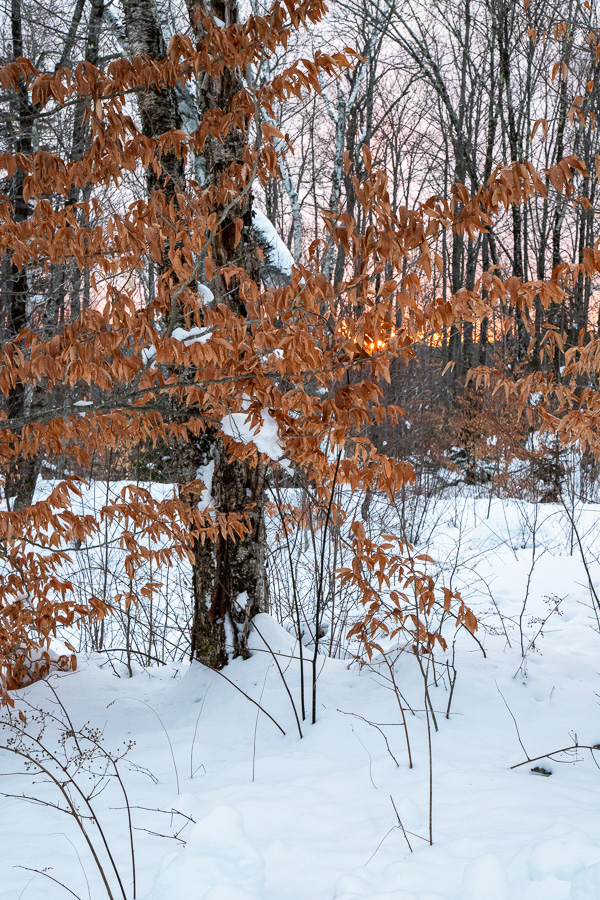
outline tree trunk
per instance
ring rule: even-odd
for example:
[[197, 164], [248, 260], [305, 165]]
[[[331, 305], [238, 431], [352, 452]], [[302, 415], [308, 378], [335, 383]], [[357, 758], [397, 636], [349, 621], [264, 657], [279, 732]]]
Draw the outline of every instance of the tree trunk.
[[[4, 301], [7, 306], [8, 339], [13, 340], [27, 326], [29, 318], [28, 309], [29, 286], [27, 270], [18, 268], [11, 260], [8, 264], [8, 278], [4, 284]], [[22, 509], [32, 502], [41, 460], [38, 455], [32, 457], [18, 457], [5, 472], [5, 496], [8, 503], [12, 502], [13, 509]], [[33, 150], [33, 114], [27, 84], [20, 78], [13, 106], [15, 117], [18, 124], [18, 135], [15, 145], [15, 152], [30, 155]], [[10, 182], [9, 194], [15, 222], [23, 222], [31, 216], [31, 209], [24, 199], [23, 189], [25, 173], [18, 167]], [[20, 0], [11, 0], [11, 20], [12, 54], [15, 60], [24, 55], [23, 42], [21, 4]], [[19, 381], [10, 389], [7, 399], [7, 411], [9, 419], [21, 417], [26, 413], [27, 399], [25, 385]]]
[[[231, 655], [246, 655], [250, 619], [255, 613], [267, 610], [268, 598], [265, 561], [264, 492], [265, 470], [261, 464], [237, 461], [228, 457], [223, 444], [214, 431], [191, 440], [183, 452], [193, 477], [203, 471], [215, 510], [225, 516], [247, 514], [250, 533], [245, 538], [219, 537], [215, 542], [193, 537], [193, 607], [191, 629], [191, 656], [212, 667], [223, 667]], [[257, 283], [260, 276], [260, 261], [252, 224], [252, 192], [248, 191], [224, 216], [213, 243], [215, 274], [210, 286], [217, 302], [226, 303], [235, 314], [244, 316], [246, 311], [239, 287], [232, 278], [227, 284], [219, 269], [229, 265], [239, 266]], [[164, 58], [166, 52], [155, 0], [124, 0], [126, 31], [131, 55], [147, 54], [156, 59]], [[172, 90], [151, 90], [138, 94], [143, 133], [154, 138], [171, 129], [181, 127], [176, 92]], [[241, 159], [245, 141], [244, 135], [238, 130], [228, 132], [222, 141], [209, 136], [204, 147], [204, 176], [206, 187], [215, 185], [232, 164]], [[202, 77], [199, 98], [200, 116], [210, 109], [229, 110], [232, 98], [242, 87], [241, 74], [233, 68], [225, 70], [221, 77]], [[183, 163], [176, 156], [164, 156], [160, 160], [163, 174], [147, 173], [148, 191], [174, 192], [184, 181]], [[211, 13], [229, 25], [238, 20], [237, 4], [231, 0], [224, 3], [215, 1]], [[196, 27], [197, 4], [190, 0], [188, 7], [191, 23]], [[244, 220], [241, 239], [236, 243], [236, 218]], [[225, 209], [217, 205], [214, 211], [220, 219]]]
[[[105, 8], [105, 0], [90, 0], [90, 10], [85, 49], [85, 61], [97, 66], [99, 58], [99, 43], [101, 27]], [[81, 160], [88, 148], [90, 135], [86, 116], [89, 106], [89, 101], [80, 100], [75, 107], [72, 136], [71, 155], [71, 160]], [[82, 290], [84, 279], [77, 263], [73, 260], [70, 280], [70, 316], [71, 320], [78, 318], [81, 314], [82, 302]], [[73, 185], [70, 191], [68, 200], [69, 204], [77, 204], [81, 199], [89, 200], [91, 192], [91, 186], [87, 185], [83, 189]], [[75, 214], [82, 225], [87, 224], [81, 211]], [[50, 320], [47, 324], [52, 328], [56, 324]]]
[[[250, 620], [256, 613], [268, 610], [268, 592], [264, 514], [265, 510], [265, 466], [255, 461], [238, 461], [227, 456], [222, 442], [209, 435], [197, 441], [195, 465], [212, 474], [210, 488], [215, 511], [226, 514], [246, 514], [251, 532], [243, 538], [221, 537], [215, 542], [195, 540], [194, 601], [191, 655], [207, 665], [218, 667], [224, 666], [230, 656], [247, 655], [247, 639]], [[236, 315], [245, 316], [246, 311], [239, 284], [232, 278], [228, 284], [218, 270], [229, 265], [238, 266], [257, 284], [260, 279], [260, 261], [252, 220], [253, 197], [250, 189], [225, 215], [213, 244], [215, 275], [210, 286], [217, 302], [226, 304]], [[222, 141], [210, 136], [205, 143], [204, 169], [207, 186], [216, 185], [232, 164], [241, 160], [246, 139], [240, 130], [231, 130]], [[242, 73], [231, 67], [220, 77], [205, 77], [200, 84], [199, 103], [201, 114], [210, 109], [229, 110], [232, 99], [243, 88]], [[238, 21], [239, 13], [236, 0], [213, 0], [210, 13], [229, 25]], [[196, 28], [197, 1], [187, 0], [191, 24]], [[236, 218], [243, 221], [241, 239], [236, 243]], [[216, 205], [215, 210], [220, 219], [225, 212], [224, 206]]]

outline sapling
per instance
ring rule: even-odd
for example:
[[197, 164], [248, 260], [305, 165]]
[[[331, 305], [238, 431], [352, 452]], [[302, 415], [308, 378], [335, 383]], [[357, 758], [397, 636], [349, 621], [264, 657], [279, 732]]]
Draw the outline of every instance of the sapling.
[[[76, 729], [61, 702], [59, 713], [31, 704], [25, 696], [18, 711], [5, 709], [0, 720], [0, 749], [11, 754], [25, 765], [25, 769], [34, 777], [38, 775], [57, 790], [58, 800], [44, 799], [38, 789], [33, 796], [3, 792], [3, 796], [23, 799], [65, 814], [74, 821], [85, 843], [100, 877], [104, 891], [109, 900], [136, 900], [136, 869], [131, 808], [121, 773], [121, 765], [136, 742], [128, 741], [117, 751], [105, 749], [103, 732], [88, 723]], [[126, 825], [130, 854], [131, 888], [126, 888], [126, 879], [117, 861], [112, 835], [98, 811], [95, 800], [110, 784], [115, 784], [125, 801]], [[58, 735], [52, 735], [48, 726], [58, 727]], [[36, 869], [32, 871], [47, 875], [45, 871]]]

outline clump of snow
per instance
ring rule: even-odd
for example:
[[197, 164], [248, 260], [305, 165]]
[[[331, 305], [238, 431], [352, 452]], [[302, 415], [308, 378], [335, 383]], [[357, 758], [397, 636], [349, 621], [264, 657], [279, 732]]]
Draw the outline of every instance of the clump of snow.
[[252, 628], [249, 639], [249, 645], [251, 649], [266, 652], [280, 653], [290, 655], [298, 645], [291, 634], [280, 625], [269, 614], [258, 614], [252, 620]]
[[214, 302], [214, 295], [211, 289], [206, 285], [202, 284], [198, 284], [197, 289], [198, 293], [206, 305]]
[[197, 343], [205, 343], [210, 339], [211, 329], [204, 327], [195, 326], [188, 330], [178, 327], [173, 330], [171, 337], [176, 340], [189, 345]]
[[261, 411], [261, 423], [253, 429], [247, 412], [230, 413], [222, 419], [222, 430], [224, 434], [243, 444], [254, 443], [260, 453], [263, 453], [286, 469], [291, 469], [289, 462], [283, 459], [283, 451], [280, 441], [277, 421], [267, 409]]
[[153, 345], [148, 348], [142, 348], [141, 353], [142, 362], [146, 365], [152, 362], [156, 359], [157, 353], [157, 348]]
[[267, 263], [275, 268], [280, 272], [286, 275], [291, 275], [294, 260], [292, 255], [275, 228], [267, 216], [255, 207], [253, 209], [253, 225], [266, 247]]
[[205, 486], [203, 490], [197, 507], [202, 511], [206, 510], [212, 503], [212, 481], [214, 472], [215, 462], [213, 458], [204, 466], [198, 467], [196, 474], [196, 478], [202, 481]]
[[60, 641], [52, 637], [48, 646], [37, 647], [29, 647], [20, 658], [17, 650], [16, 657], [19, 664], [19, 682], [24, 685], [32, 683], [42, 677], [46, 677], [48, 673], [53, 673], [57, 671], [65, 671], [71, 667], [72, 652]]
[[[205, 327], [195, 326], [190, 329], [185, 329], [179, 326], [173, 330], [171, 337], [187, 346], [197, 343], [206, 343], [209, 339], [211, 335], [211, 329]], [[157, 355], [157, 347], [153, 345], [148, 348], [142, 348], [141, 353], [142, 362], [147, 365], [155, 360]], [[200, 284], [200, 287], [206, 291], [206, 303], [210, 300], [214, 299], [211, 290]]]

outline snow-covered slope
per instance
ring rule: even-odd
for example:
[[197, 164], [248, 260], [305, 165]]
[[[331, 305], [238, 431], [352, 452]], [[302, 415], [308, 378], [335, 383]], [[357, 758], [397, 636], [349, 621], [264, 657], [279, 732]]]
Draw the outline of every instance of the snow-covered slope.
[[[432, 847], [429, 843], [430, 770], [422, 678], [410, 651], [399, 655], [395, 677], [405, 702], [413, 769], [409, 768], [405, 731], [386, 665], [380, 660], [362, 669], [346, 660], [323, 658], [318, 661], [317, 724], [303, 723], [300, 740], [292, 707], [273, 658], [257, 632], [251, 659], [233, 661], [223, 673], [269, 713], [286, 734], [224, 678], [197, 665], [178, 664], [134, 671], [134, 678], [99, 655], [81, 661], [78, 672], [54, 677], [52, 683], [77, 729], [87, 721], [104, 731], [104, 746], [115, 751], [126, 741], [136, 741], [120, 767], [132, 809], [138, 900], [443, 900], [599, 900], [600, 891], [600, 772], [589, 751], [534, 761], [535, 757], [576, 743], [592, 745], [600, 742], [598, 699], [600, 639], [580, 558], [570, 553], [558, 524], [540, 521], [537, 539], [547, 549], [531, 572], [532, 546], [512, 505], [506, 504], [486, 519], [483, 506], [463, 520], [445, 523], [437, 548], [447, 564], [460, 543], [462, 583], [486, 626], [479, 635], [487, 657], [465, 631], [457, 637], [454, 660], [458, 672], [449, 719], [445, 718], [452, 653], [439, 655], [438, 685], [430, 688], [439, 731], [432, 730]], [[17, 867], [44, 869], [82, 899], [108, 896], [75, 820], [49, 807], [6, 796], [0, 800], [0, 900], [53, 900], [70, 895], [50, 878]], [[93, 801], [128, 898], [133, 897], [127, 815], [116, 782]], [[4, 750], [0, 752], [0, 791], [54, 803], [58, 791]], [[260, 616], [257, 627], [278, 660], [297, 707], [299, 703], [299, 667], [295, 639], [268, 616]], [[543, 596], [562, 598], [522, 663], [517, 621], [529, 579], [529, 594], [524, 627], [530, 640], [553, 604]], [[40, 682], [17, 695], [18, 705], [27, 711], [27, 704], [59, 713], [54, 694]], [[43, 740], [56, 748], [57, 724], [49, 722]], [[115, 899], [124, 896], [105, 862]], [[87, 823], [96, 847], [107, 858], [92, 822]], [[548, 778], [530, 771], [537, 765], [552, 773]], [[596, 514], [592, 506], [586, 512], [591, 528]], [[528, 754], [532, 762], [513, 770]]]

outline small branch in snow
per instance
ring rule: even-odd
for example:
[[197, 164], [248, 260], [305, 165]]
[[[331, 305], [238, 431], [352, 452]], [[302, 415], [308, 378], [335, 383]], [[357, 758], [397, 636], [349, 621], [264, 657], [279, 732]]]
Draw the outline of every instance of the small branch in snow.
[[381, 728], [375, 723], [368, 720], [362, 716], [357, 714], [344, 711], [338, 708], [337, 711], [342, 714], [354, 717], [360, 719], [369, 725], [373, 727], [381, 734], [384, 739], [386, 746], [388, 752], [391, 757], [398, 768], [399, 768], [399, 764], [396, 758], [392, 752], [388, 741], [387, 737]]
[[516, 719], [509, 706], [496, 681], [495, 683], [498, 691], [512, 719], [514, 723], [518, 739], [521, 747], [527, 758], [526, 762], [529, 761], [528, 754], [522, 741]]
[[[589, 750], [596, 765], [599, 766], [594, 756], [594, 751], [600, 751], [600, 744], [590, 745], [582, 745], [575, 743], [575, 744], [532, 758], [528, 758], [521, 762], [510, 767], [511, 770], [518, 768], [524, 765], [544, 759], [552, 759], [553, 755], [574, 751], [576, 752], [580, 750]], [[558, 760], [552, 760], [555, 762], [565, 762]], [[578, 761], [576, 759], [571, 761], [572, 762]]]
[[251, 702], [255, 705], [268, 717], [284, 736], [286, 733], [273, 717], [256, 701], [251, 697], [221, 671], [216, 669], [211, 669], [209, 670], [220, 676]]

